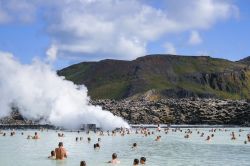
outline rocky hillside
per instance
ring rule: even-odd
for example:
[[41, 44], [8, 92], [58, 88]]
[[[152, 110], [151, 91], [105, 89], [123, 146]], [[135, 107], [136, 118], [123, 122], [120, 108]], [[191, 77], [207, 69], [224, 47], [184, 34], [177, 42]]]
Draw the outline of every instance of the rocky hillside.
[[237, 62], [245, 64], [247, 65], [250, 65], [250, 56], [249, 56], [245, 58], [240, 60], [240, 61]]
[[235, 99], [250, 99], [250, 69], [245, 60], [244, 61], [234, 62], [222, 59], [218, 59], [205, 56], [187, 56], [165, 55], [149, 55], [138, 58], [132, 61], [110, 60], [104, 60], [97, 62], [85, 62], [73, 65], [58, 71], [59, 76], [65, 76], [66, 79], [72, 81], [77, 84], [83, 84], [87, 86], [92, 99], [122, 99], [143, 94], [150, 90], [154, 90], [156, 93], [155, 98], [180, 98], [193, 97], [208, 98]]

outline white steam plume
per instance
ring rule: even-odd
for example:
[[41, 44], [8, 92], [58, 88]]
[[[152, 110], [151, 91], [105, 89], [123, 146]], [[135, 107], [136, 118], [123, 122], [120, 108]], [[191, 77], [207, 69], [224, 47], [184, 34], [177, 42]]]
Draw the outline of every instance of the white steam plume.
[[51, 124], [69, 129], [77, 129], [83, 124], [95, 124], [104, 129], [111, 129], [117, 127], [130, 127], [122, 118], [118, 117], [107, 111], [102, 110], [101, 107], [89, 104], [89, 98], [87, 95], [87, 88], [84, 86], [79, 87], [71, 82], [66, 80], [62, 77], [57, 76], [56, 72], [52, 70], [49, 66], [39, 61], [35, 61], [30, 65], [24, 65], [18, 62], [11, 54], [0, 52], [0, 92], [1, 96], [0, 101], [0, 118], [9, 115], [11, 111], [11, 104], [14, 104], [18, 106], [20, 112], [25, 118], [35, 120], [43, 119]]

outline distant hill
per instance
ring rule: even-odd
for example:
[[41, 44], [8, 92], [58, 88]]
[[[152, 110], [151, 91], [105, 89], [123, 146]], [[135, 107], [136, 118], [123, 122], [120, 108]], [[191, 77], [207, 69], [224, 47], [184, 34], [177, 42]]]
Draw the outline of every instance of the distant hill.
[[243, 63], [249, 65], [250, 65], [250, 56], [249, 56], [245, 58], [238, 61], [238, 62]]
[[173, 98], [196, 97], [206, 98], [210, 97], [219, 98], [227, 98], [231, 99], [250, 98], [250, 69], [247, 64], [246, 60], [237, 62], [228, 61], [228, 60], [212, 58], [207, 56], [188, 56], [166, 55], [148, 55], [131, 61], [113, 60], [104, 60], [97, 62], [84, 62], [70, 66], [59, 71], [58, 70], [58, 75], [63, 76], [68, 80], [72, 81], [76, 84], [83, 84], [87, 86], [89, 91], [89, 95], [94, 99], [121, 99], [146, 94], [149, 92], [154, 92], [152, 96], [157, 97], [169, 97]]

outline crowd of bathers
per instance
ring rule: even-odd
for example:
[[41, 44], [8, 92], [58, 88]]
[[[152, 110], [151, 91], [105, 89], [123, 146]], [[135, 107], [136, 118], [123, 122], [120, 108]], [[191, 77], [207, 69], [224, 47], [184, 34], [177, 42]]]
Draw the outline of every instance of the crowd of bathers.
[[[230, 130], [226, 128], [220, 128], [210, 129], [205, 134], [203, 129], [202, 132], [198, 129], [194, 129], [172, 128], [167, 128], [161, 129], [159, 125], [158, 126], [155, 130], [150, 130], [144, 127], [135, 129], [133, 130], [122, 128], [111, 131], [93, 131], [96, 135], [101, 136], [107, 135], [108, 136], [115, 136], [117, 135], [124, 136], [132, 134], [143, 135], [141, 136], [146, 137], [151, 135], [155, 135], [154, 141], [158, 141], [157, 142], [161, 141], [161, 135], [164, 134], [166, 135], [170, 133], [170, 132], [175, 133], [179, 132], [184, 134], [184, 139], [191, 139], [192, 135], [196, 134], [198, 136], [205, 141], [209, 142], [212, 141], [218, 132], [227, 132]], [[58, 147], [51, 151], [50, 154], [49, 159], [58, 160], [63, 160], [67, 158], [68, 157], [68, 153], [66, 149], [64, 147], [63, 142], [59, 142]], [[145, 165], [146, 163], [146, 157], [142, 156], [143, 157], [132, 159], [134, 160], [130, 163], [134, 166]], [[241, 133], [242, 133], [243, 129], [239, 129], [236, 133], [235, 131], [230, 132], [230, 139], [233, 141], [237, 140], [238, 137], [242, 137]], [[121, 163], [121, 162], [118, 158], [118, 157], [117, 153], [113, 153], [111, 156], [111, 160], [106, 162], [115, 165]], [[98, 151], [101, 147], [101, 139], [99, 136], [96, 143], [94, 143], [93, 148]], [[36, 140], [40, 139], [40, 137], [36, 131], [33, 136], [28, 134], [27, 139], [32, 139]], [[246, 144], [250, 143], [250, 134], [247, 134], [245, 139], [243, 143]], [[64, 133], [60, 131], [56, 131], [59, 138], [60, 137], [64, 137], [65, 135]], [[138, 146], [137, 142], [131, 145], [131, 149], [136, 149]], [[87, 165], [86, 161], [80, 161], [80, 166], [85, 166]], [[83, 137], [77, 137], [76, 136], [75, 141], [83, 141]], [[16, 134], [15, 131], [11, 131], [9, 136], [13, 136]], [[8, 135], [4, 132], [0, 131], [1, 136], [5, 136]], [[91, 139], [92, 138], [88, 137], [87, 138], [88, 143], [91, 143]], [[91, 131], [86, 131], [86, 134], [89, 135]], [[45, 129], [41, 129], [42, 132]], [[24, 135], [23, 131], [21, 134]], [[77, 132], [80, 133], [80, 131]]]

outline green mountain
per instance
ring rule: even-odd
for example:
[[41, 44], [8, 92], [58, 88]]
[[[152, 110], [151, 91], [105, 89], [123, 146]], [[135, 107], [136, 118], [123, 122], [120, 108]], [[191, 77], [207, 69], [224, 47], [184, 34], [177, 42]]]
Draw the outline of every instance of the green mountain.
[[207, 56], [188, 56], [166, 55], [148, 55], [131, 61], [113, 60], [104, 60], [97, 62], [84, 62], [70, 66], [59, 71], [58, 70], [58, 75], [65, 76], [65, 79], [73, 81], [76, 84], [82, 84], [86, 85], [89, 91], [89, 95], [94, 99], [121, 99], [134, 96], [146, 94], [147, 91], [153, 90], [155, 95], [154, 96], [177, 98], [190, 97], [199, 97], [208, 98], [206, 97], [223, 98], [238, 99], [242, 98], [246, 99], [250, 99], [250, 69], [246, 60], [235, 62], [223, 59], [212, 58]]

